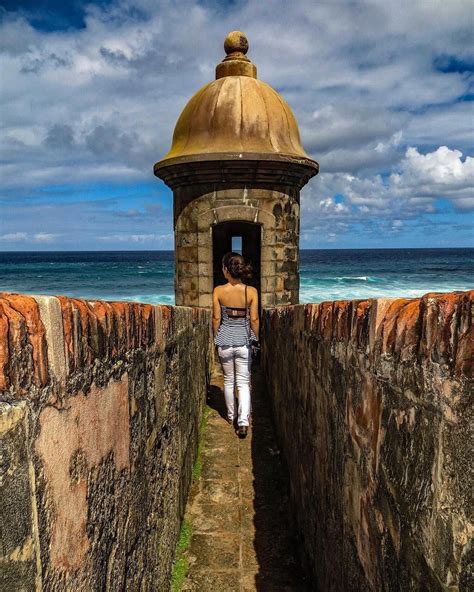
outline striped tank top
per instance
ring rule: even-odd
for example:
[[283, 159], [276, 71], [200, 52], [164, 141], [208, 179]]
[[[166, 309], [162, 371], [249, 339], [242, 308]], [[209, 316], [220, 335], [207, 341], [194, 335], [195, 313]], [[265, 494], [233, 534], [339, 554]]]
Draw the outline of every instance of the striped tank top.
[[214, 343], [218, 346], [241, 346], [249, 344], [249, 330], [250, 332], [250, 340], [256, 340], [255, 334], [250, 327], [250, 321], [248, 316], [242, 317], [235, 317], [229, 316], [227, 309], [228, 308], [232, 310], [245, 311], [245, 308], [231, 307], [227, 307], [221, 304], [221, 323], [217, 332], [214, 338]]

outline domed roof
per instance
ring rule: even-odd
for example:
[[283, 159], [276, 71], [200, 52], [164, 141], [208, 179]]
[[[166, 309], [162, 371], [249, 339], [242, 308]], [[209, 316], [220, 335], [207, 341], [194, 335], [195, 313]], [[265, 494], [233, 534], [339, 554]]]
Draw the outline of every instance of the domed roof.
[[216, 80], [205, 85], [187, 103], [176, 124], [171, 148], [164, 158], [155, 165], [155, 174], [159, 175], [160, 169], [176, 163], [211, 160], [257, 159], [270, 160], [302, 160], [317, 171], [318, 165], [305, 152], [301, 144], [297, 122], [288, 104], [272, 87], [256, 78], [256, 68], [245, 55], [248, 49], [247, 38], [241, 32], [232, 32], [227, 37], [224, 45], [227, 55], [216, 69]]

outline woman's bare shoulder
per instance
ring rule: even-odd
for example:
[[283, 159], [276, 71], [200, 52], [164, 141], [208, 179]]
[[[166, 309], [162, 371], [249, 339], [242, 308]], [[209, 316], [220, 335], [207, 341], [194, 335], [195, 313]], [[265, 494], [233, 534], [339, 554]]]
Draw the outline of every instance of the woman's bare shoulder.
[[258, 292], [256, 288], [253, 286], [248, 285], [248, 291], [251, 295], [256, 296], [258, 296]]

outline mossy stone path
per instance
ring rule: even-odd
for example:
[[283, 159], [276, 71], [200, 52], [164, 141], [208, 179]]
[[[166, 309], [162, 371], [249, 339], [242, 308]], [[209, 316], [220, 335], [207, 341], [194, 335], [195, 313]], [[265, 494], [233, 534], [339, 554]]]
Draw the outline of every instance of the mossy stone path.
[[269, 407], [259, 367], [254, 367], [252, 374], [252, 423], [247, 438], [239, 440], [234, 430], [225, 420], [222, 373], [218, 369], [214, 372], [208, 395], [209, 414], [204, 438], [201, 478], [193, 485], [185, 517], [192, 525], [192, 536], [190, 545], [186, 553], [190, 568], [181, 590], [206, 592], [295, 591], [302, 592], [307, 589], [297, 557], [296, 543], [289, 525], [287, 483], [284, 468], [275, 439]]

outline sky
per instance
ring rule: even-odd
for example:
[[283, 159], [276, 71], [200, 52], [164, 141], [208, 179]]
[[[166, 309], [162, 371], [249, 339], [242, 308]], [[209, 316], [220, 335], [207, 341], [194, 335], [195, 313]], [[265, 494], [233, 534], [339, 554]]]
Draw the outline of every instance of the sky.
[[333, 0], [199, 1], [123, 0], [91, 2], [55, 0], [3, 0], [0, 4], [0, 251], [59, 250], [173, 249], [172, 193], [152, 172], [153, 164], [168, 152], [176, 120], [189, 98], [213, 77], [216, 64], [224, 57], [223, 42], [228, 31], [244, 30], [250, 42], [248, 57], [258, 66], [258, 77], [273, 86], [288, 101], [299, 123], [302, 142], [308, 154], [320, 163], [320, 173], [301, 191], [301, 248], [474, 247], [474, 136], [473, 132], [474, 4], [469, 0]]

